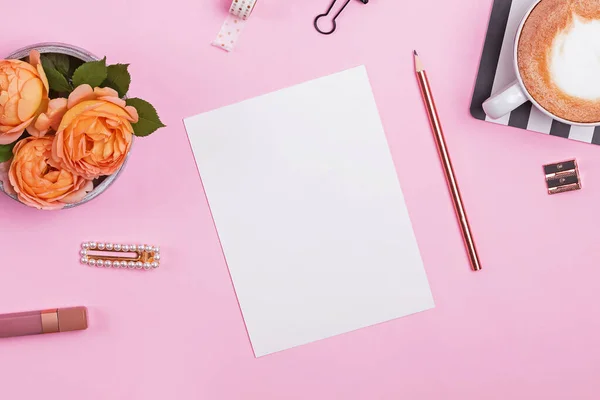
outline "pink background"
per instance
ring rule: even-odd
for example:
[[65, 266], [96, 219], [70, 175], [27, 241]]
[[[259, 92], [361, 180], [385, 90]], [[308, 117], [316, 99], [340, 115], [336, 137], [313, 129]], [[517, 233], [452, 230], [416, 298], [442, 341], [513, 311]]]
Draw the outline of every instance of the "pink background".
[[[61, 41], [79, 45], [116, 62], [130, 62], [133, 79], [131, 94], [154, 102], [168, 128], [137, 142], [124, 174], [108, 192], [85, 207], [63, 212], [39, 212], [0, 197], [0, 313], [72, 305], [89, 306], [91, 327], [87, 332], [0, 340], [0, 399], [208, 399], [595, 399], [600, 388], [600, 284], [599, 251], [600, 148], [477, 121], [468, 116], [468, 108], [492, 0], [401, 1], [373, 0], [366, 6], [354, 1], [340, 19], [337, 33], [330, 37], [319, 36], [312, 27], [313, 16], [325, 10], [330, 0], [262, 0], [235, 50], [231, 55], [209, 46], [226, 15], [227, 0], [178, 0], [163, 2], [109, 0], [84, 6], [77, 0], [40, 1], [9, 1], [2, 5], [0, 55], [35, 42]], [[433, 310], [262, 358], [254, 359], [183, 126], [182, 118], [361, 64], [367, 66], [437, 305]], [[470, 271], [412, 70], [412, 48], [418, 49], [427, 66], [484, 266], [481, 274]], [[163, 250], [163, 267], [150, 273], [87, 268], [78, 264], [77, 252], [81, 240], [159, 243]], [[546, 195], [541, 165], [573, 157], [580, 161], [584, 190], [555, 196]]]

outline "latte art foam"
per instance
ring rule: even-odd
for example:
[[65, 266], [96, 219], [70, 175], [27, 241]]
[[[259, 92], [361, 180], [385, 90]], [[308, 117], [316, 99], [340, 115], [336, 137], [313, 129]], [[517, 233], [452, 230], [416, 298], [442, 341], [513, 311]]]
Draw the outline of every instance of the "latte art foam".
[[530, 14], [523, 26], [517, 48], [517, 60], [519, 72], [524, 85], [529, 93], [539, 105], [551, 113], [565, 120], [580, 123], [600, 123], [600, 0], [541, 0]]
[[552, 80], [565, 94], [583, 99], [592, 100], [600, 100], [600, 20], [592, 20], [586, 21], [573, 14], [572, 25], [557, 35], [552, 44], [549, 69]]

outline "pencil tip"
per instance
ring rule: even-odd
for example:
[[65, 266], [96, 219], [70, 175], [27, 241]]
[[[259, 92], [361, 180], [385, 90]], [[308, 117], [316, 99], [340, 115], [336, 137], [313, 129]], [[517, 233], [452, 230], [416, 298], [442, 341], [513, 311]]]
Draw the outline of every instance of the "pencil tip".
[[419, 72], [423, 70], [423, 65], [417, 52], [415, 51], [414, 52], [415, 71], [418, 72]]

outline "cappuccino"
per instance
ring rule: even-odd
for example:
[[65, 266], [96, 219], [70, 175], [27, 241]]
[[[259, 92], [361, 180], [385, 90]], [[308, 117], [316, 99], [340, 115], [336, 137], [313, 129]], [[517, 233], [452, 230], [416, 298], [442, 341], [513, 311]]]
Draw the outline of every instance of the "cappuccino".
[[565, 120], [581, 123], [596, 123], [600, 121], [600, 0], [542, 0], [533, 10], [523, 26], [517, 49], [517, 59], [518, 67], [524, 86], [539, 105], [551, 113]]

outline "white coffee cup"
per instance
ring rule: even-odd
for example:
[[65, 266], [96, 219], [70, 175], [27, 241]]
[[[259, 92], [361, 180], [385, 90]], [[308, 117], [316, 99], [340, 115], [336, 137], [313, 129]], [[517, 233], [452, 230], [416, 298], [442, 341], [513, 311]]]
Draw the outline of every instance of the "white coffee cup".
[[531, 13], [540, 2], [545, 0], [537, 0], [529, 9], [523, 18], [519, 26], [514, 43], [513, 64], [517, 78], [516, 80], [485, 101], [482, 106], [486, 115], [493, 119], [499, 118], [514, 110], [526, 102], [531, 101], [541, 112], [554, 119], [567, 124], [581, 126], [600, 126], [600, 121], [591, 123], [580, 123], [566, 120], [546, 110], [535, 100], [527, 90], [523, 82], [518, 65], [518, 46], [523, 28]]

